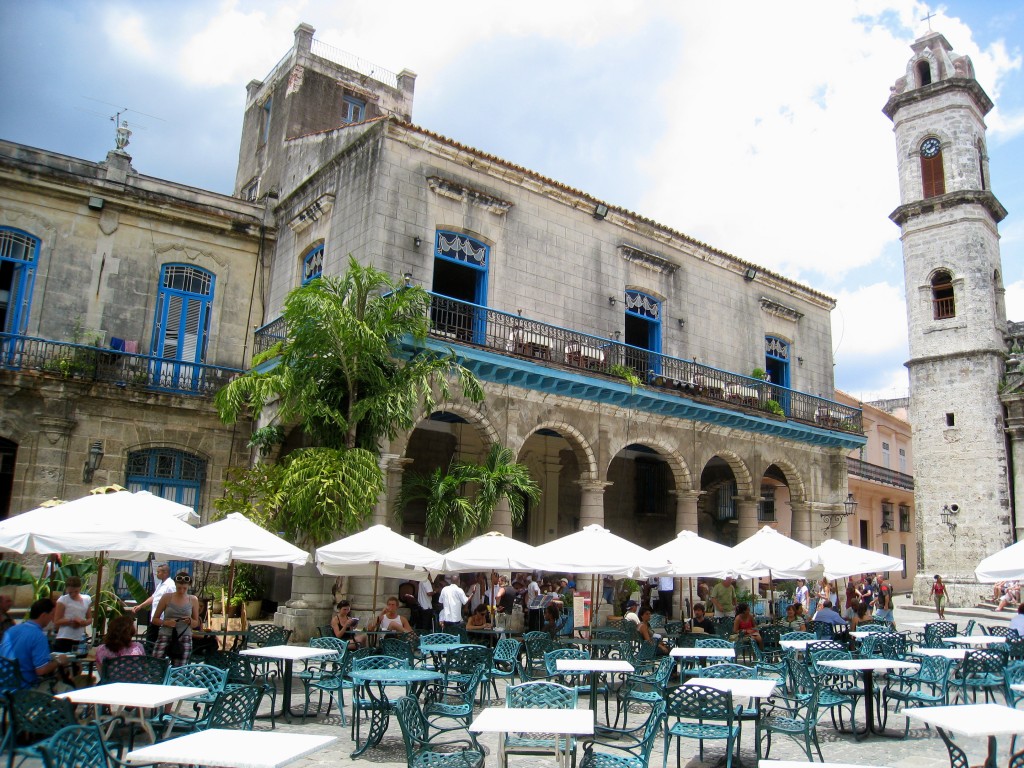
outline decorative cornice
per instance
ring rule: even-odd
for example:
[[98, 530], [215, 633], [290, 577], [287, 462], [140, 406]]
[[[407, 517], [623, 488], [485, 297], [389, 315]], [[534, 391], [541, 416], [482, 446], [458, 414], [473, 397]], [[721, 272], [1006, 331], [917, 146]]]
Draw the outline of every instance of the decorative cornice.
[[438, 195], [461, 202], [468, 202], [478, 206], [496, 215], [503, 215], [513, 207], [513, 203], [493, 196], [480, 190], [475, 189], [452, 180], [434, 176], [427, 179], [429, 188]]
[[314, 222], [318, 220], [325, 215], [332, 209], [335, 198], [333, 194], [326, 193], [321, 195], [312, 203], [305, 208], [287, 224], [294, 232], [298, 233], [302, 231]]
[[761, 310], [776, 317], [795, 322], [799, 321], [805, 314], [796, 309], [764, 296], [760, 297]]
[[990, 191], [966, 190], [961, 190], [901, 205], [888, 216], [894, 223], [901, 226], [911, 218], [963, 205], [975, 204], [983, 207], [992, 217], [995, 223], [999, 223], [1006, 217], [1008, 212]]
[[910, 104], [929, 99], [948, 90], [966, 90], [971, 96], [983, 116], [987, 114], [994, 106], [993, 102], [974, 78], [954, 77], [890, 96], [882, 111], [888, 118], [893, 119], [898, 110]]
[[618, 248], [620, 256], [627, 262], [637, 263], [644, 267], [660, 273], [673, 274], [680, 266], [662, 256], [625, 244], [620, 244]]

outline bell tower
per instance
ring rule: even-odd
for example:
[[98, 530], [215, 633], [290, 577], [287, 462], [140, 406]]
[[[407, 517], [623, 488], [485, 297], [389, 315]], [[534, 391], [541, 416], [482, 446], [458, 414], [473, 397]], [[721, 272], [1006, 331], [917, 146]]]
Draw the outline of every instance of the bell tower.
[[999, 392], [1004, 370], [1006, 324], [998, 226], [1007, 213], [989, 189], [984, 117], [994, 105], [976, 80], [970, 58], [955, 54], [943, 35], [931, 32], [915, 41], [905, 74], [897, 80], [883, 111], [894, 123], [901, 204], [889, 217], [901, 228], [909, 338], [910, 416], [915, 464], [915, 508], [918, 561], [915, 601], [926, 601], [933, 574], [941, 574], [950, 586], [950, 604], [974, 604], [978, 596], [973, 571], [980, 560], [1011, 543], [1011, 504], [1004, 416]]

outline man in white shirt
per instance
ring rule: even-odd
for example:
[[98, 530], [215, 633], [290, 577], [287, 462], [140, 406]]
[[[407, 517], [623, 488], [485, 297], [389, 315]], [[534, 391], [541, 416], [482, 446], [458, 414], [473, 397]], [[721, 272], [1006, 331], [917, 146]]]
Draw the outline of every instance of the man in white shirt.
[[626, 604], [626, 611], [623, 617], [626, 620], [638, 625], [641, 623], [637, 610], [638, 605], [635, 600], [629, 600]]
[[1024, 603], [1021, 603], [1018, 607], [1017, 615], [1010, 620], [1009, 628], [1016, 630], [1021, 637], [1024, 637]]
[[672, 619], [672, 611], [675, 581], [673, 577], [669, 576], [660, 576], [658, 586], [658, 612], [664, 616], [666, 620]]
[[170, 594], [176, 591], [175, 581], [170, 576], [169, 563], [163, 562], [154, 563], [155, 577], [158, 584], [152, 596], [132, 608], [133, 614], [148, 606], [151, 607], [150, 621], [147, 628], [146, 637], [147, 642], [155, 645], [159, 629], [155, 623], [156, 611], [162, 597], [166, 594]]
[[456, 580], [442, 589], [439, 596], [441, 607], [439, 619], [444, 632], [457, 631], [464, 626], [462, 610], [469, 598]]
[[433, 585], [428, 573], [427, 577], [419, 582], [417, 596], [417, 603], [419, 608], [418, 621], [418, 628], [421, 632], [430, 633], [433, 629], [433, 605], [432, 607]]
[[529, 610], [528, 617], [528, 628], [535, 631], [541, 629], [542, 613], [539, 609], [530, 609], [530, 606], [534, 604], [534, 600], [540, 596], [541, 592], [540, 586], [537, 579], [539, 575], [535, 572], [530, 576], [530, 581], [527, 587], [526, 600], [526, 606]]

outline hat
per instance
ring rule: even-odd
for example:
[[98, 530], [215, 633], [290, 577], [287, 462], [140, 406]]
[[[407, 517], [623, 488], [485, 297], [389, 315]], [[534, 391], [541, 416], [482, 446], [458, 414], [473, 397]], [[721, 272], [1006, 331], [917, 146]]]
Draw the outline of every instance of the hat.
[[154, 570], [158, 569], [162, 567], [169, 567], [169, 563], [165, 561], [154, 561], [152, 565]]
[[564, 577], [560, 579], [560, 583], [567, 584], [569, 583], [568, 579]]
[[637, 601], [633, 600], [629, 600], [628, 602], [627, 600], [626, 607], [628, 608], [632, 607], [636, 607], [638, 605]]

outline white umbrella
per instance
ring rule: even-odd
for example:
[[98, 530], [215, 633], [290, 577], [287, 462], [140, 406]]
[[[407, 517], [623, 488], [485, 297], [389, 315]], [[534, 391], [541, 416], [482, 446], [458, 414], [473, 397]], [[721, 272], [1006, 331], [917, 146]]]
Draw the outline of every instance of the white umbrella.
[[599, 525], [591, 524], [578, 531], [537, 547], [535, 553], [544, 570], [574, 573], [598, 573], [622, 577], [642, 576], [642, 569], [648, 568], [657, 573], [668, 567], [667, 561], [655, 562], [650, 551], [614, 534]]
[[366, 530], [319, 548], [315, 552], [316, 566], [322, 574], [340, 576], [374, 576], [373, 610], [376, 611], [377, 580], [382, 577], [403, 578], [424, 577], [428, 571], [441, 571], [444, 557], [436, 552], [396, 533], [385, 525], [375, 525]]
[[230, 555], [226, 547], [208, 543], [198, 536], [195, 528], [168, 513], [168, 505], [181, 506], [145, 492], [135, 493], [123, 492], [92, 495], [52, 507], [42, 507], [14, 516], [0, 523], [0, 549], [23, 554], [72, 554], [99, 555], [122, 560], [146, 560], [151, 552], [165, 558], [198, 560], [220, 564], [229, 563]]
[[1024, 541], [1020, 541], [982, 560], [976, 568], [975, 573], [978, 580], [984, 583], [992, 583], [1005, 580], [1017, 580], [1024, 579]]
[[768, 570], [776, 577], [788, 578], [802, 576], [819, 564], [819, 557], [815, 550], [780, 533], [769, 526], [765, 527], [732, 548], [737, 567], [742, 573], [755, 573], [759, 571]]
[[538, 560], [536, 547], [492, 531], [477, 537], [444, 554], [443, 572], [474, 572], [494, 569], [506, 571], [531, 571], [545, 566]]
[[229, 548], [232, 565], [239, 562], [283, 568], [289, 565], [305, 565], [310, 559], [309, 553], [257, 525], [240, 513], [232, 513], [225, 518], [197, 529], [198, 535], [208, 542]]
[[[678, 533], [676, 538], [650, 551], [652, 562], [668, 561], [668, 569], [655, 573], [646, 568], [642, 569], [646, 575], [669, 575], [677, 577], [706, 578], [721, 578], [727, 575], [739, 575], [739, 571], [733, 549], [713, 541], [702, 538], [694, 532], [685, 530]], [[741, 574], [748, 577], [759, 574]]]
[[854, 546], [830, 539], [813, 549], [817, 554], [826, 578], [833, 580], [860, 574], [903, 569], [904, 563], [902, 559]]

